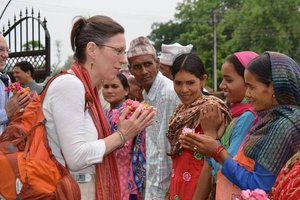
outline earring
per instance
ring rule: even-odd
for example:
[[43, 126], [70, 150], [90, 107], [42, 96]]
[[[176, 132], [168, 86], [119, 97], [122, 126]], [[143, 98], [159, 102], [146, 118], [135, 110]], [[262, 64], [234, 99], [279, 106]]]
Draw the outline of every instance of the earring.
[[275, 94], [273, 94], [272, 97], [275, 98]]

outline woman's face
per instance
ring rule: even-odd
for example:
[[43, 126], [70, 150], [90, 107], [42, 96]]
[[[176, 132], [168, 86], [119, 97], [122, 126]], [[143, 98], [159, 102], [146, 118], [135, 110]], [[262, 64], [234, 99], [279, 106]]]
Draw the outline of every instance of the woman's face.
[[202, 96], [202, 89], [204, 86], [206, 77], [204, 80], [201, 80], [195, 76], [195, 75], [184, 70], [181, 70], [175, 75], [174, 80], [174, 88], [177, 94], [181, 101], [184, 105], [188, 105], [192, 104], [195, 100]]
[[274, 91], [272, 82], [269, 86], [257, 80], [256, 75], [251, 72], [247, 70], [245, 70], [245, 74], [244, 76], [247, 89], [246, 90], [246, 95], [249, 99], [253, 109], [257, 112], [272, 108], [274, 105], [278, 104], [276, 99], [274, 96]]
[[105, 44], [101, 45], [97, 45], [97, 47], [93, 54], [93, 63], [94, 61], [93, 72], [94, 76], [97, 76], [101, 78], [101, 80], [111, 80], [115, 78], [121, 68], [122, 65], [127, 63], [127, 60], [125, 56], [125, 52], [126, 46], [124, 34], [119, 33], [121, 34], [117, 34], [109, 39]]
[[231, 103], [234, 103], [241, 102], [245, 96], [246, 88], [246, 86], [243, 77], [238, 74], [233, 64], [229, 62], [225, 62], [222, 66], [221, 72], [222, 74], [222, 81], [220, 85], [220, 88], [224, 91], [224, 95], [227, 100]]
[[125, 98], [128, 94], [128, 90], [125, 89], [121, 83], [120, 79], [116, 77], [112, 80], [105, 80], [103, 84], [103, 91], [102, 89], [104, 99], [108, 102], [110, 103], [112, 109], [113, 108], [117, 106], [122, 102], [125, 101]]

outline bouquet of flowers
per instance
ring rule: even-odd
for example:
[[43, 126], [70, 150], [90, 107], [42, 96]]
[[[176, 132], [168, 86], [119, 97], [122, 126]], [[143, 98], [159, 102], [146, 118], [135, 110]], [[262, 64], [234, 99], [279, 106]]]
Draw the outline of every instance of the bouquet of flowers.
[[241, 195], [241, 199], [236, 198], [235, 200], [269, 200], [265, 191], [261, 189], [256, 189], [252, 191], [251, 192], [248, 188], [247, 190], [242, 190]]
[[[154, 109], [154, 107], [144, 102], [140, 102], [129, 99], [128, 99], [124, 102], [123, 107], [124, 108], [120, 110], [122, 110], [126, 108], [129, 108], [129, 111], [125, 117], [127, 119], [131, 117], [131, 116], [137, 108], [141, 105], [143, 106], [142, 109], [142, 113], [145, 110]], [[113, 112], [112, 121], [113, 123], [117, 123], [119, 121], [120, 113], [119, 109], [113, 109], [112, 112]]]
[[23, 94], [27, 92], [30, 92], [30, 88], [29, 87], [23, 88], [19, 82], [14, 82], [16, 83], [12, 83], [7, 87], [5, 89], [6, 92], [10, 92], [10, 90], [13, 94], [14, 95], [19, 92], [21, 93], [19, 94]]

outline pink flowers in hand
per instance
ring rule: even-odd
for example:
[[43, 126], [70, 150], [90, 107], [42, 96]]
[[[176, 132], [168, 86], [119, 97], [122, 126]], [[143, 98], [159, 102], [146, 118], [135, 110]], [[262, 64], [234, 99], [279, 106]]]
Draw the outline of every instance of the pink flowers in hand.
[[188, 133], [195, 133], [195, 129], [191, 129], [186, 127], [184, 127], [182, 131], [182, 134], [185, 135]]
[[13, 94], [14, 95], [19, 92], [21, 93], [19, 94], [23, 94], [30, 91], [31, 90], [27, 87], [28, 88], [23, 88], [20, 84], [19, 82], [14, 82], [16, 83], [12, 83], [6, 88], [5, 89], [6, 93], [7, 92], [11, 91]]
[[265, 191], [261, 189], [256, 189], [252, 191], [251, 192], [248, 188], [247, 190], [243, 190], [241, 193], [241, 199], [236, 198], [236, 200], [269, 200]]
[[[131, 117], [131, 116], [134, 112], [139, 106], [139, 105], [143, 105], [142, 109], [142, 113], [144, 110], [153, 109], [154, 109], [154, 107], [149, 105], [149, 104], [142, 102], [140, 104], [140, 102], [129, 99], [128, 99], [124, 102], [123, 107], [124, 108], [122, 109], [129, 108], [129, 111], [125, 117], [127, 119]], [[113, 109], [112, 112], [112, 121], [113, 123], [117, 123], [119, 121], [120, 113], [119, 109]]]

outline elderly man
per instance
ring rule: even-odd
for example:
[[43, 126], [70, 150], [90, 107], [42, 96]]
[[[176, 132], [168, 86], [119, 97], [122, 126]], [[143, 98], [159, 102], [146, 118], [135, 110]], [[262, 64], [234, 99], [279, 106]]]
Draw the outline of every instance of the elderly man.
[[0, 32], [0, 80], [1, 78], [0, 85], [0, 136], [8, 123], [10, 117], [18, 110], [25, 107], [30, 101], [30, 97], [29, 93], [27, 93], [20, 95], [16, 95], [12, 96], [10, 92], [5, 92], [5, 87], [7, 87], [10, 82], [8, 75], [4, 73], [5, 65], [6, 65], [6, 61], [9, 55], [10, 49], [9, 51], [8, 45], [3, 35]]
[[164, 199], [168, 191], [172, 165], [171, 160], [166, 154], [170, 149], [170, 145], [167, 139], [166, 135], [168, 128], [168, 121], [170, 117], [179, 103], [180, 102], [174, 90], [172, 81], [161, 74], [158, 69], [159, 69], [160, 61], [153, 46], [146, 37], [139, 37], [131, 41], [127, 56], [129, 64], [129, 69], [143, 89], [143, 95], [145, 102], [155, 107], [156, 111], [155, 121], [153, 125], [149, 126], [146, 130], [146, 185], [145, 200]]
[[14, 67], [13, 68], [13, 75], [16, 81], [20, 83], [23, 88], [29, 87], [31, 91], [35, 90], [39, 95], [42, 92], [43, 88], [43, 87], [37, 84], [33, 78], [34, 71], [34, 67], [33, 66], [30, 62], [26, 61], [22, 61], [17, 63], [16, 63]]

